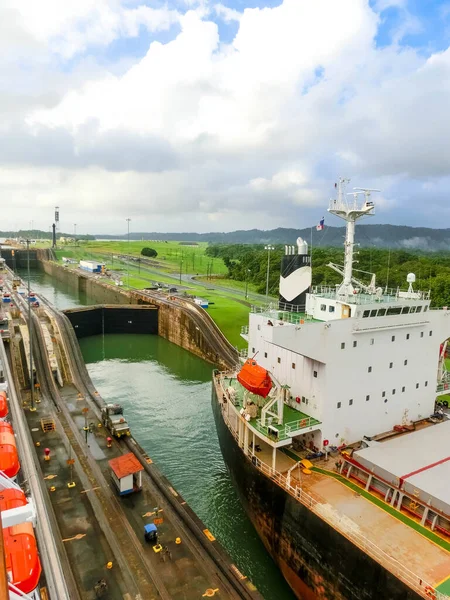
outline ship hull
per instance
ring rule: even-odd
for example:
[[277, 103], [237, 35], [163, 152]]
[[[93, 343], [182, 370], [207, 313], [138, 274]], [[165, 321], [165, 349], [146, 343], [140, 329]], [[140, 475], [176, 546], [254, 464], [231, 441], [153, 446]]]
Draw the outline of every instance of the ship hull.
[[384, 598], [391, 600], [417, 600], [421, 597], [327, 523], [256, 468], [240, 449], [224, 420], [213, 382], [212, 403], [219, 441], [224, 460], [246, 511], [262, 541], [297, 597], [302, 600], [377, 600]]

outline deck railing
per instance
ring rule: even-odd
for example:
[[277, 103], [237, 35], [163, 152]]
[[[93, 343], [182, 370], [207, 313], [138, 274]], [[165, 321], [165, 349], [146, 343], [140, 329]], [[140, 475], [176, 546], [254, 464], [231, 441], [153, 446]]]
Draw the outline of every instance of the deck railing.
[[[284, 475], [267, 464], [253, 454], [248, 454], [249, 449], [242, 448], [248, 460], [259, 470], [285, 490], [292, 496], [316, 514], [345, 537], [382, 565], [387, 567], [390, 572], [405, 583], [424, 598], [434, 598], [438, 600], [448, 600], [448, 596], [439, 592], [422, 577], [411, 571], [403, 564], [380, 548], [356, 530], [357, 524], [354, 529], [349, 528], [349, 521], [347, 517], [329, 519], [321, 508], [330, 504], [324, 499], [318, 500], [305, 492], [298, 486], [293, 486]], [[222, 416], [230, 432], [239, 444], [239, 435], [228, 418], [221, 402]]]

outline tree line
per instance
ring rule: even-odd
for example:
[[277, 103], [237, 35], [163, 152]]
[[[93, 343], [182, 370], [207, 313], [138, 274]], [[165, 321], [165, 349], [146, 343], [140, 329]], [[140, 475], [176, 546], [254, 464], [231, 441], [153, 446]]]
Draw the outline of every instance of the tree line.
[[[408, 273], [414, 273], [416, 277], [415, 290], [431, 291], [432, 306], [450, 305], [450, 252], [423, 252], [416, 250], [389, 250], [381, 248], [361, 248], [355, 247], [354, 277], [368, 284], [372, 273], [376, 273], [376, 285], [382, 287], [407, 289], [408, 285], [406, 281]], [[206, 254], [211, 257], [222, 258], [228, 270], [228, 277], [235, 280], [251, 282], [257, 286], [257, 292], [264, 294], [266, 290], [268, 251], [259, 245], [235, 244], [210, 244], [206, 250]], [[312, 247], [312, 261], [313, 285], [333, 286], [343, 280], [340, 275], [327, 266], [330, 262], [343, 266], [343, 249], [334, 247]], [[274, 250], [270, 251], [269, 294], [274, 296], [278, 294], [281, 260], [284, 253], [284, 246], [275, 246]]]

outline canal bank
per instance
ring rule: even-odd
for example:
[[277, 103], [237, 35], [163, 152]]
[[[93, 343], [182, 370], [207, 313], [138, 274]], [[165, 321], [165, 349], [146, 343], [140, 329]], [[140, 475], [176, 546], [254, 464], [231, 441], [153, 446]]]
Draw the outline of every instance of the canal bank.
[[[124, 335], [97, 336], [80, 340], [80, 344], [91, 377], [104, 399], [110, 401], [119, 401], [124, 405], [127, 417], [137, 440], [232, 556], [239, 568], [247, 574], [267, 600], [288, 600], [293, 597], [276, 567], [266, 553], [243, 511], [225, 468], [219, 448], [211, 410], [211, 366], [177, 346], [156, 335]], [[86, 304], [88, 297], [71, 292], [68, 287], [53, 280], [41, 272], [35, 272], [32, 277], [33, 287], [37, 293], [41, 292], [60, 308]]]

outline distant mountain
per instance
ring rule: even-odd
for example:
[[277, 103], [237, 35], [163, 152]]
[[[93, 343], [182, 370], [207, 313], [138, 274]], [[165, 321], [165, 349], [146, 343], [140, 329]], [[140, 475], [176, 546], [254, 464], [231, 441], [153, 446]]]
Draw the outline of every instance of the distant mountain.
[[[297, 237], [302, 237], [310, 244], [312, 232], [312, 245], [329, 246], [338, 246], [342, 244], [345, 236], [345, 227], [325, 227], [324, 231], [318, 231], [314, 228], [299, 229], [281, 228], [270, 230], [239, 230], [227, 233], [215, 232], [199, 234], [190, 232], [178, 233], [130, 233], [130, 240], [163, 241], [187, 241], [232, 244], [236, 243], [255, 244], [295, 244]], [[356, 242], [365, 247], [375, 246], [388, 248], [418, 249], [427, 251], [450, 250], [450, 229], [437, 229], [418, 227], [367, 224], [356, 227]], [[125, 240], [129, 237], [125, 235], [96, 235], [96, 239], [106, 239]]]

